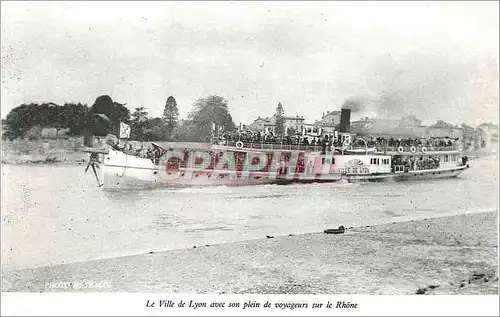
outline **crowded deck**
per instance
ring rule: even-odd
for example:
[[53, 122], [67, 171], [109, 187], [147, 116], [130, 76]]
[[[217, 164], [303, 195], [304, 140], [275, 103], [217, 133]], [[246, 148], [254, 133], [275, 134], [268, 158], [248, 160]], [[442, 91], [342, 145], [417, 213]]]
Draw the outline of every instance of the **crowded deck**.
[[349, 141], [345, 142], [346, 138], [338, 135], [331, 135], [327, 134], [320, 136], [299, 135], [278, 137], [271, 132], [267, 133], [248, 131], [243, 131], [238, 133], [225, 133], [217, 138], [212, 138], [212, 144], [221, 146], [234, 147], [238, 149], [257, 149], [301, 151], [316, 151], [327, 152], [336, 149], [348, 149], [353, 150], [374, 149], [379, 153], [417, 153], [453, 151], [461, 150], [461, 142], [459, 138], [441, 137], [415, 138], [391, 138], [355, 136], [351, 139], [349, 135]]

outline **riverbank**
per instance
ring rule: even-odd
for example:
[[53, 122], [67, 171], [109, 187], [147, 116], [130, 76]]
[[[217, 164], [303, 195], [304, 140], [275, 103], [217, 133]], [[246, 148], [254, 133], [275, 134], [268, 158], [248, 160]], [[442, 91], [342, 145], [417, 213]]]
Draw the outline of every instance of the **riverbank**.
[[[2, 140], [2, 155], [1, 160], [2, 164], [74, 164], [83, 163], [88, 161], [88, 154], [81, 151], [83, 148], [83, 137], [74, 136], [65, 138], [29, 140], [28, 139]], [[101, 139], [95, 138], [94, 143], [100, 146], [104, 146]]]
[[10, 272], [2, 277], [2, 291], [31, 291], [38, 292], [65, 291], [110, 292], [238, 293], [291, 294], [498, 294], [498, 223], [497, 212], [479, 213], [348, 229], [345, 233], [338, 235], [319, 233], [268, 238], [210, 246], [192, 246], [194, 248], [138, 255]]
[[[30, 140], [22, 139], [10, 140], [2, 140], [2, 151], [1, 164], [56, 164], [63, 165], [67, 164], [72, 165], [84, 163], [89, 161], [89, 153], [82, 151], [86, 148], [83, 143], [83, 137], [74, 136], [66, 138]], [[210, 143], [190, 142], [173, 142], [159, 141], [155, 143], [166, 148], [180, 149], [187, 148], [204, 150], [208, 151], [210, 148]], [[151, 142], [143, 142], [131, 140], [122, 140], [120, 142], [127, 147], [131, 146], [135, 149], [147, 148], [151, 147]], [[99, 149], [106, 149], [110, 147], [105, 144], [105, 137], [94, 137], [93, 143], [93, 147]]]

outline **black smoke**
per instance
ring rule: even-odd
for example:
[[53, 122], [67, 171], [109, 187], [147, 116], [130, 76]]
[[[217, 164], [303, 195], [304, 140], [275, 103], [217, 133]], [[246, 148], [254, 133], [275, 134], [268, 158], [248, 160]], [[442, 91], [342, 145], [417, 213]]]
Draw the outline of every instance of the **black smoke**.
[[341, 107], [341, 109], [349, 109], [353, 113], [361, 112], [365, 110], [366, 108], [366, 100], [363, 99], [365, 98], [358, 98], [360, 97], [352, 98], [352, 97], [346, 100], [345, 100]]
[[[498, 90], [491, 87], [498, 87], [498, 59], [486, 54], [474, 56], [451, 56], [442, 51], [434, 54], [426, 53], [416, 53], [403, 57], [396, 58], [388, 57], [381, 58], [374, 68], [368, 70], [364, 92], [369, 96], [370, 109], [375, 109], [378, 118], [400, 118], [406, 116], [413, 115], [423, 120], [435, 121], [440, 120], [457, 123], [473, 121], [475, 116], [482, 115], [475, 110], [484, 107], [493, 107], [498, 101]], [[366, 103], [354, 102], [354, 109], [365, 109]]]

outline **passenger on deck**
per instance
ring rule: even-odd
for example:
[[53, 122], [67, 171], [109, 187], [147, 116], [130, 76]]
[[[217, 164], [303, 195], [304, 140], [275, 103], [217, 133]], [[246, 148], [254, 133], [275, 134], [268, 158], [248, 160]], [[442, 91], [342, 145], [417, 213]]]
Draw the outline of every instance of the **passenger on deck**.
[[148, 157], [146, 158], [153, 159], [154, 157], [154, 152], [152, 148], [153, 147], [149, 147], [147, 150], [146, 156]]
[[132, 144], [129, 144], [126, 154], [133, 155], [134, 155], [134, 152]]

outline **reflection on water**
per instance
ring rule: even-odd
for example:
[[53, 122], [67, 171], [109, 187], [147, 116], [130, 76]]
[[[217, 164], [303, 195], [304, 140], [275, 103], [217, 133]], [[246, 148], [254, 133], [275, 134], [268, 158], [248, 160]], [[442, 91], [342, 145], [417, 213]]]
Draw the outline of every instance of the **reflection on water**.
[[348, 226], [397, 217], [432, 215], [454, 212], [460, 213], [497, 208], [497, 174], [496, 157], [473, 161], [473, 167], [454, 179], [392, 183], [344, 184], [299, 184], [282, 186], [270, 185], [247, 187], [225, 187], [189, 188], [123, 192], [106, 192], [95, 186], [95, 180], [91, 174], [85, 174], [82, 167], [54, 166], [28, 166], [2, 165], [2, 268], [6, 270], [56, 264], [180, 248], [257, 238], [267, 235], [284, 235], [319, 231], [342, 224]]

